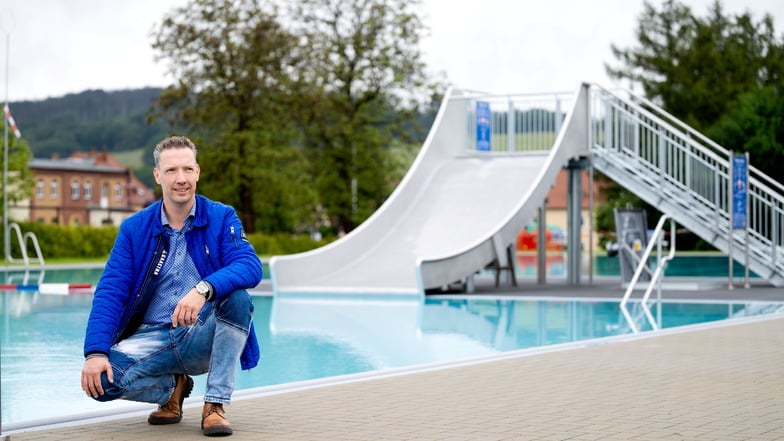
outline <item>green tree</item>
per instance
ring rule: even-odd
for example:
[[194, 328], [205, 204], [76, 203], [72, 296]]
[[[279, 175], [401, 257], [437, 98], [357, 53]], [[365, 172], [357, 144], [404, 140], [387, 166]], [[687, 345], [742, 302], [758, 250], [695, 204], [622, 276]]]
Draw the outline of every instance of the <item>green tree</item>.
[[164, 117], [187, 128], [199, 147], [199, 161], [202, 171], [201, 191], [236, 207], [248, 230], [291, 230], [297, 227], [297, 219], [313, 205], [312, 193], [303, 182], [308, 180], [301, 166], [304, 157], [296, 148], [296, 134], [290, 114], [292, 96], [296, 87], [292, 82], [293, 74], [298, 68], [298, 40], [280, 25], [277, 10], [273, 7], [264, 10], [256, 0], [194, 0], [165, 16], [155, 36], [153, 47], [158, 53], [159, 59], [167, 59], [176, 83], [161, 94], [154, 118]]
[[611, 78], [629, 80], [633, 85], [639, 84], [647, 97], [659, 103], [668, 111], [699, 130], [705, 130], [716, 122], [730, 109], [741, 94], [779, 83], [784, 79], [784, 46], [775, 33], [772, 16], [766, 15], [757, 23], [749, 12], [740, 15], [725, 16], [720, 1], [714, 1], [705, 18], [695, 17], [690, 8], [677, 1], [669, 0], [664, 2], [660, 11], [646, 1], [636, 34], [639, 46], [625, 49], [612, 44], [612, 52], [620, 63], [619, 67], [604, 66]]
[[[784, 107], [779, 102], [784, 85], [784, 43], [776, 34], [771, 16], [767, 14], [758, 22], [748, 13], [726, 16], [719, 1], [712, 3], [705, 18], [695, 17], [688, 7], [676, 1], [664, 1], [659, 11], [646, 0], [636, 33], [638, 42], [636, 47], [624, 49], [612, 44], [612, 52], [621, 65], [617, 67], [605, 66], [611, 78], [630, 81], [632, 87], [640, 85], [645, 95], [694, 128], [703, 132], [725, 147], [737, 151], [750, 151], [752, 162], [767, 174], [780, 181], [783, 173], [774, 165], [784, 150], [784, 137], [780, 128], [784, 113]], [[600, 215], [597, 223], [607, 224], [612, 207], [630, 197], [622, 190], [609, 201], [608, 208], [596, 210]], [[678, 240], [696, 248], [708, 246], [690, 235]]]
[[374, 212], [391, 190], [383, 166], [393, 133], [419, 104], [414, 97], [429, 96], [425, 72], [418, 45], [425, 29], [418, 15], [420, 2], [416, 0], [297, 0], [290, 10], [295, 35], [301, 36], [308, 63], [300, 73], [304, 85], [300, 91], [303, 105], [301, 116], [313, 160], [313, 168], [320, 199], [336, 227], [348, 232]]
[[708, 135], [720, 144], [736, 152], [750, 152], [751, 162], [764, 173], [780, 183], [784, 183], [784, 170], [780, 163], [784, 149], [784, 83], [747, 93], [740, 97], [737, 104], [724, 115], [719, 122], [709, 129]]
[[[33, 156], [32, 152], [27, 142], [24, 138], [19, 139], [9, 136], [8, 153], [8, 164], [7, 189], [2, 188], [4, 183], [0, 180], [0, 190], [6, 194], [7, 201], [9, 208], [12, 207], [18, 203], [28, 199], [32, 196], [34, 185], [32, 173], [27, 164], [32, 160]], [[1, 212], [5, 207], [0, 207], [0, 214], [5, 214]]]

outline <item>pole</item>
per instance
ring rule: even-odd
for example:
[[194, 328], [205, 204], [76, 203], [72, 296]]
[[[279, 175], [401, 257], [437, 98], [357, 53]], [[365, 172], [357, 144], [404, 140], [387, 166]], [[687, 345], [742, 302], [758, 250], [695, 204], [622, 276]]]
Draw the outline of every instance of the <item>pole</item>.
[[744, 288], [750, 288], [749, 273], [749, 217], [749, 188], [748, 190], [749, 182], [749, 169], [750, 165], [749, 156], [749, 151], [745, 152], [746, 162], [746, 173], [745, 180], [746, 184], [745, 201], [747, 216], [745, 226], [745, 236], [744, 241], [745, 247], [744, 279], [745, 277]]
[[[7, 197], [8, 175], [8, 118], [3, 114], [4, 128], [4, 139], [3, 162], [3, 226], [4, 248], [4, 253], [3, 257], [7, 260], [10, 255], [10, 238], [8, 226], [8, 202]], [[6, 52], [5, 105], [8, 106], [9, 62], [10, 35], [7, 31], [6, 36]]]
[[547, 251], [546, 246], [546, 207], [547, 199], [546, 199], [538, 209], [537, 220], [537, 284], [546, 284], [546, 255]]
[[589, 258], [588, 265], [589, 285], [593, 285], [594, 259], [595, 261], [594, 250], [594, 192], [595, 188], [594, 173], [592, 155], [589, 155], [589, 166], [588, 170], [589, 174]]
[[728, 186], [727, 202], [728, 212], [728, 281], [729, 279], [728, 287], [729, 291], [734, 289], [733, 280], [733, 245], [733, 194], [734, 172], [733, 160], [734, 156], [734, 151], [729, 151]]

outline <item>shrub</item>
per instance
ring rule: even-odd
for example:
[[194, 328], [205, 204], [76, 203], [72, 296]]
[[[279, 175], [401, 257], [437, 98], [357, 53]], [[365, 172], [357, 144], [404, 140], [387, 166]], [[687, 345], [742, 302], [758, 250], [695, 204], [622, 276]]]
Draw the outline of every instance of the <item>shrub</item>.
[[[27, 222], [18, 224], [23, 233], [32, 232], [37, 238], [45, 259], [54, 258], [106, 258], [111, 250], [118, 228], [113, 226], [98, 227], [84, 226], [68, 226]], [[21, 256], [21, 250], [15, 233], [11, 234], [11, 255], [17, 258]], [[26, 249], [28, 256], [35, 257], [35, 250], [31, 241], [26, 240]]]
[[[89, 258], [104, 259], [108, 257], [119, 227], [113, 226], [94, 227], [90, 226], [68, 226], [27, 222], [19, 224], [23, 233], [31, 232], [36, 235], [45, 259], [58, 258]], [[254, 233], [247, 236], [259, 256], [266, 256], [290, 254], [307, 251], [324, 245], [330, 242], [335, 238], [325, 238], [317, 241], [306, 235], [296, 235], [283, 233], [269, 234]], [[19, 258], [21, 253], [16, 235], [12, 233], [11, 242], [11, 248], [12, 256]], [[27, 244], [27, 255], [34, 258], [35, 252], [33, 245], [28, 239]]]
[[254, 233], [248, 235], [248, 239], [253, 246], [257, 254], [263, 256], [284, 255], [302, 252], [317, 248], [331, 242], [335, 238], [323, 238], [317, 241], [312, 239], [309, 235], [296, 235], [283, 233], [269, 234]]

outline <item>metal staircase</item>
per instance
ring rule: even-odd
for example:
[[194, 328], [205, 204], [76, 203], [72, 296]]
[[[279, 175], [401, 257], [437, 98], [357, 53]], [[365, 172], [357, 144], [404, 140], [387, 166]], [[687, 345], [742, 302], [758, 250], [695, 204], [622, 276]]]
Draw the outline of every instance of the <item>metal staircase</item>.
[[724, 253], [731, 253], [734, 260], [743, 264], [746, 259], [746, 238], [748, 237], [748, 268], [775, 286], [784, 286], [784, 186], [765, 175], [753, 166], [749, 166], [748, 189], [748, 236], [745, 230], [734, 230], [730, 239], [731, 193], [730, 180], [732, 153], [686, 125], [651, 102], [627, 92], [623, 96], [594, 85], [586, 86], [591, 88], [589, 137], [593, 166], [600, 171]]

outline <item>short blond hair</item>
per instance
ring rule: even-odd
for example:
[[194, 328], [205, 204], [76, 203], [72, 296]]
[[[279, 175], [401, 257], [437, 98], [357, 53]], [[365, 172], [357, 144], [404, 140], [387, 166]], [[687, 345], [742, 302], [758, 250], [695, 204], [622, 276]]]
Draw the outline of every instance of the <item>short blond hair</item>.
[[155, 147], [153, 153], [156, 168], [159, 168], [159, 163], [160, 153], [164, 150], [175, 148], [188, 148], [192, 150], [195, 158], [197, 153], [197, 149], [194, 143], [188, 138], [184, 136], [171, 136], [159, 142]]

